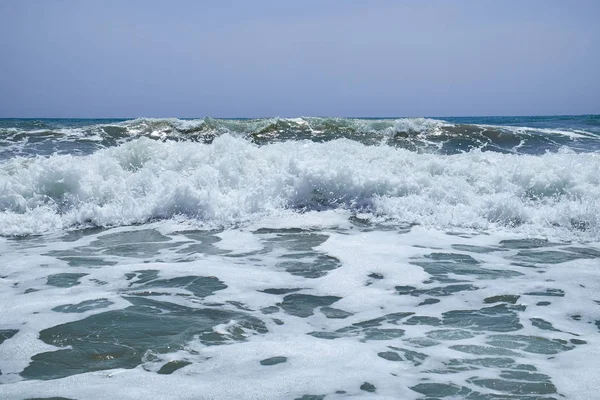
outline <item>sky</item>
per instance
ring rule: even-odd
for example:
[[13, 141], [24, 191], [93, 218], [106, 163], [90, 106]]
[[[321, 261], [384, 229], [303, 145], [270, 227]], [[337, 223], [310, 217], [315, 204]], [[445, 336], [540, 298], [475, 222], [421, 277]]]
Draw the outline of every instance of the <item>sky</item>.
[[195, 117], [344, 116], [351, 117], [600, 114], [600, 0], [500, 0], [433, 0], [313, 0], [293, 1], [271, 0], [168, 0], [0, 0], [0, 117], [126, 118], [131, 117]]

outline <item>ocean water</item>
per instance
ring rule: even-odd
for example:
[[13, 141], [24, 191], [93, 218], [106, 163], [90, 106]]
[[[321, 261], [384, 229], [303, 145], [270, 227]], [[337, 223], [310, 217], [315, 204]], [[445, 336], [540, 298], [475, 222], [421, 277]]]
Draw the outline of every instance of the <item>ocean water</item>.
[[206, 119], [64, 120], [0, 120], [0, 399], [49, 398], [72, 399], [393, 399], [548, 400], [597, 398], [600, 379], [600, 115], [548, 117], [346, 119], [318, 118], [235, 120]]

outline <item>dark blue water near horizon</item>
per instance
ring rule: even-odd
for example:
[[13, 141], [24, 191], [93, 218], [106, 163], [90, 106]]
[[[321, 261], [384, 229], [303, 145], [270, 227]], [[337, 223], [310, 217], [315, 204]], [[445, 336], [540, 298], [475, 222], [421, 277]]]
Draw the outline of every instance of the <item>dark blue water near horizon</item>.
[[[454, 123], [511, 126], [526, 126], [540, 128], [586, 128], [595, 128], [600, 131], [600, 114], [583, 114], [581, 115], [558, 115], [536, 116], [449, 116], [442, 117], [434, 116], [426, 116], [425, 118], [447, 121]], [[78, 127], [94, 125], [118, 123], [147, 117], [96, 118], [48, 118], [44, 117], [10, 118], [0, 118], [0, 128], [7, 128], [14, 127], [24, 129], [41, 129], [53, 127]], [[396, 116], [377, 117], [362, 116], [358, 117], [335, 117], [339, 118], [361, 120], [391, 120], [403, 118], [414, 118], [416, 117]], [[278, 117], [249, 117], [239, 118], [233, 117], [221, 118], [215, 117], [215, 119], [244, 121], [265, 119]], [[156, 119], [167, 119], [171, 118], [183, 120], [196, 120], [206, 118], [206, 117], [148, 117]]]

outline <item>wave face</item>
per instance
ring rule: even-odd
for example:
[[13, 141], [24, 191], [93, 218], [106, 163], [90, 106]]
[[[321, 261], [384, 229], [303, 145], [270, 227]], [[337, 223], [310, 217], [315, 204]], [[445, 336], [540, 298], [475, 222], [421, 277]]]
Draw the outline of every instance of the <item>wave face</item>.
[[[573, 238], [600, 238], [600, 152], [578, 153], [568, 149], [536, 155], [475, 150], [448, 155], [415, 151], [388, 145], [371, 146], [356, 140], [337, 138], [321, 142], [304, 140], [273, 141], [259, 145], [246, 136], [224, 133], [205, 143], [169, 140], [164, 141], [141, 137], [83, 155], [55, 154], [45, 157], [13, 157], [0, 163], [0, 235], [30, 235], [76, 227], [95, 226], [105, 227], [143, 223], [156, 219], [183, 218], [208, 227], [235, 225], [278, 213], [336, 209], [381, 222], [418, 224], [440, 228], [499, 229]], [[404, 126], [404, 131], [427, 137], [437, 130], [450, 129], [436, 120], [405, 120], [364, 122], [318, 119], [319, 123], [346, 123], [354, 133], [360, 124]], [[247, 134], [257, 136], [257, 124], [271, 127], [291, 123], [287, 120], [262, 121], [227, 121], [233, 126], [254, 127]], [[119, 127], [131, 133], [134, 126], [161, 124], [172, 126], [180, 121], [136, 120]], [[184, 122], [201, 128], [207, 121]]]
[[261, 145], [292, 140], [309, 140], [315, 142], [324, 142], [344, 138], [368, 145], [385, 145], [423, 153], [454, 154], [476, 150], [516, 154], [543, 154], [548, 151], [553, 152], [565, 147], [577, 152], [589, 152], [600, 151], [600, 116], [584, 116], [580, 117], [536, 117], [454, 118], [444, 120], [424, 118], [375, 119], [321, 118], [317, 117], [246, 119], [242, 120], [209, 118], [185, 120], [179, 119], [93, 120], [0, 120], [0, 160], [16, 156], [30, 157], [35, 155], [70, 154], [88, 154], [103, 148], [116, 146], [140, 137], [146, 137], [158, 140], [190, 141], [208, 143], [225, 134], [246, 139], [253, 143]]

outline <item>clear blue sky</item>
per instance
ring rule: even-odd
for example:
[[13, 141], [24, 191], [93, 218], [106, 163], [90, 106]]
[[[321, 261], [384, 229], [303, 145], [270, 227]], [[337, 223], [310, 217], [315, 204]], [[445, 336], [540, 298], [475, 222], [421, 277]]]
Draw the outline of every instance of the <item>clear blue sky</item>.
[[340, 116], [433, 116], [577, 114], [600, 113], [600, 0], [508, 0], [414, 1], [390, 0], [312, 0], [294, 1], [274, 0], [164, 1], [142, 0], [0, 0], [0, 117], [199, 117], [203, 116], [230, 117], [335, 115]]

